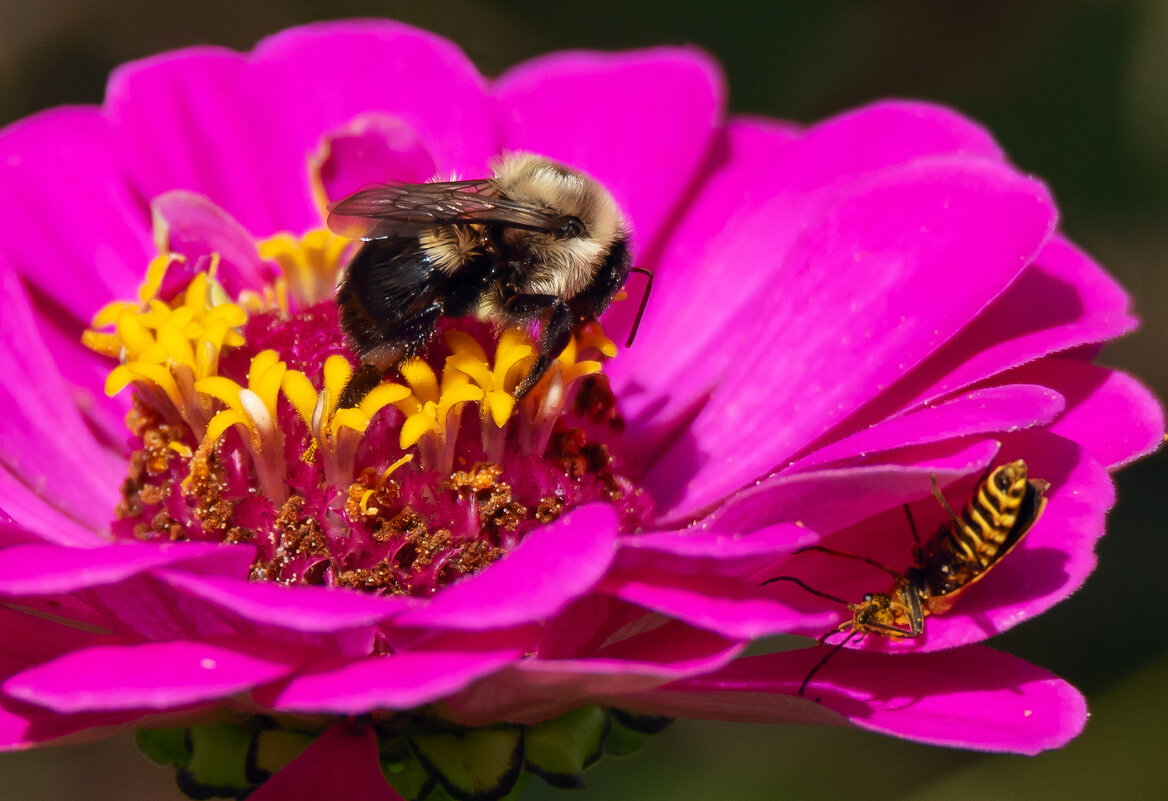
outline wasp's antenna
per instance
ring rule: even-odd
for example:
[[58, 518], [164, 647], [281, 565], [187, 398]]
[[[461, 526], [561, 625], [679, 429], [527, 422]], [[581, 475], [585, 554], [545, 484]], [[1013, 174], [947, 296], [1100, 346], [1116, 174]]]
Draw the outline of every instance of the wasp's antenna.
[[903, 507], [915, 544], [915, 553], [918, 557], [923, 551], [923, 546], [917, 530], [913, 516], [910, 509], [909, 504], [905, 503]]
[[793, 583], [810, 593], [817, 596], [846, 606], [849, 603], [845, 600], [821, 591], [814, 589], [799, 579], [791, 576], [777, 576], [761, 582], [760, 586], [765, 586], [769, 584], [781, 581], [788, 581]]
[[936, 475], [932, 474], [930, 477], [931, 481], [931, 490], [934, 497], [945, 510], [953, 524], [960, 529], [962, 526], [962, 521], [952, 509], [944, 495], [939, 488]]
[[638, 330], [651, 292], [653, 277], [653, 272], [644, 267], [629, 267], [630, 272], [637, 272], [645, 275], [647, 279], [641, 302], [631, 330], [625, 346], [626, 348], [631, 347]]

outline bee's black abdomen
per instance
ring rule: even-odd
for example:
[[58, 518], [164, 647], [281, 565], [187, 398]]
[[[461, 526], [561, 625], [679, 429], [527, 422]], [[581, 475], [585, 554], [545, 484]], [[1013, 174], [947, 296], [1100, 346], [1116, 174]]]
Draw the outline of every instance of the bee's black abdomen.
[[445, 274], [435, 269], [415, 238], [389, 238], [366, 243], [352, 259], [337, 294], [342, 326], [357, 352], [363, 357], [379, 349], [399, 350], [403, 356], [413, 355], [428, 341], [442, 313], [447, 281]]

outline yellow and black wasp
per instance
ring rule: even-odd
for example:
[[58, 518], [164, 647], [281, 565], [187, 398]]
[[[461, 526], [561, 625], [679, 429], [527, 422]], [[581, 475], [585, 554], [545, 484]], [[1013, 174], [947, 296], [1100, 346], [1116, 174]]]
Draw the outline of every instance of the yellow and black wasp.
[[932, 494], [950, 517], [923, 546], [906, 504], [905, 509], [914, 540], [912, 566], [902, 572], [870, 558], [817, 545], [796, 550], [794, 554], [815, 551], [862, 562], [889, 573], [895, 581], [888, 593], [868, 593], [856, 604], [813, 588], [793, 576], [779, 576], [763, 581], [763, 585], [786, 580], [817, 596], [846, 606], [852, 617], [819, 638], [820, 645], [836, 632], [847, 632], [847, 636], [809, 670], [798, 691], [802, 696], [809, 682], [825, 663], [850, 641], [871, 633], [894, 638], [914, 638], [923, 634], [925, 617], [947, 613], [960, 595], [978, 581], [1019, 544], [1042, 513], [1048, 500], [1044, 496], [1050, 485], [1046, 480], [1030, 478], [1026, 462], [1020, 459], [988, 471], [959, 515], [954, 512], [932, 477]]

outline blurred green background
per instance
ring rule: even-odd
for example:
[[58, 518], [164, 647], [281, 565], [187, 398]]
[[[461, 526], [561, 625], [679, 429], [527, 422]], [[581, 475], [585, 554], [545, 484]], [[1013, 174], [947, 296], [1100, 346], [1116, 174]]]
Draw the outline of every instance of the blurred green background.
[[[1109, 267], [1132, 292], [1145, 326], [1135, 335], [1109, 348], [1099, 360], [1135, 373], [1168, 398], [1168, 279], [1168, 3], [1163, 0], [983, 0], [974, 3], [937, 0], [857, 0], [846, 2], [595, 0], [565, 5], [526, 0], [429, 0], [425, 2], [371, 2], [311, 0], [37, 0], [3, 0], [0, 14], [0, 124], [60, 102], [100, 102], [106, 74], [115, 64], [166, 49], [207, 42], [243, 49], [280, 28], [316, 19], [384, 15], [430, 28], [459, 42], [488, 75], [528, 57], [561, 47], [614, 49], [665, 43], [698, 43], [719, 58], [727, 70], [732, 110], [810, 122], [880, 96], [927, 98], [949, 104], [990, 126], [1018, 166], [1048, 180], [1060, 202], [1065, 230]], [[1120, 501], [1099, 550], [1100, 567], [1082, 590], [1051, 612], [996, 639], [993, 645], [1038, 663], [1077, 684], [1088, 696], [1093, 715], [1085, 733], [1065, 750], [1032, 758], [975, 754], [914, 745], [850, 730], [679, 722], [632, 759], [606, 761], [588, 774], [588, 789], [574, 798], [649, 801], [653, 799], [947, 799], [1168, 799], [1168, 547], [1162, 499], [1168, 480], [1168, 458], [1161, 453], [1118, 476]], [[0, 756], [0, 796], [11, 801], [74, 799], [178, 799], [170, 773], [146, 765], [127, 736], [92, 744]], [[529, 799], [564, 798], [563, 792], [532, 786]]]

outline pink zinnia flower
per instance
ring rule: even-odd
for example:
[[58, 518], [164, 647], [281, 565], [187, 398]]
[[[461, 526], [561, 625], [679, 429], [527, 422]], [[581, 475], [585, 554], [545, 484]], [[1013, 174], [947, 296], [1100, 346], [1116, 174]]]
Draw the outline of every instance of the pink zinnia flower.
[[[251, 798], [393, 797], [381, 767], [404, 795], [434, 784], [465, 790], [435, 756], [482, 737], [503, 757], [484, 793], [507, 791], [522, 764], [567, 783], [592, 753], [555, 765], [547, 745], [566, 729], [598, 751], [618, 709], [655, 715], [852, 725], [930, 743], [1028, 754], [1064, 744], [1083, 727], [1086, 706], [1076, 690], [1039, 668], [977, 644], [1057, 604], [1085, 580], [1114, 495], [1108, 471], [1156, 448], [1165, 430], [1160, 405], [1134, 378], [1089, 363], [1099, 344], [1134, 328], [1126, 293], [1060, 233], [1047, 188], [1012, 167], [985, 131], [945, 108], [884, 101], [810, 127], [724, 115], [721, 74], [700, 51], [666, 48], [621, 54], [566, 53], [535, 60], [488, 82], [450, 42], [400, 25], [364, 21], [284, 31], [247, 54], [202, 47], [132, 63], [114, 73], [103, 107], [55, 109], [0, 133], [1, 433], [0, 437], [1, 746], [12, 749], [128, 728], [175, 727], [144, 738], [198, 784], [189, 748], [238, 740], [273, 777]], [[445, 320], [424, 361], [406, 365], [354, 410], [331, 408], [354, 360], [339, 332], [331, 288], [350, 248], [322, 229], [324, 204], [372, 181], [487, 176], [490, 161], [506, 151], [533, 151], [590, 173], [610, 190], [631, 220], [636, 261], [657, 274], [639, 341], [620, 355], [597, 325], [581, 331], [542, 387], [515, 409], [510, 394], [532, 350], [525, 333]], [[771, 634], [823, 635], [847, 614], [837, 603], [766, 579], [786, 574], [842, 600], [889, 590], [889, 576], [857, 561], [792, 552], [815, 543], [907, 569], [913, 560], [904, 503], [926, 538], [946, 517], [929, 495], [932, 478], [958, 508], [988, 468], [1018, 459], [1050, 484], [1047, 507], [1023, 542], [914, 640], [869, 636], [848, 644], [797, 694], [827, 646], [742, 658], [745, 645]], [[603, 324], [623, 337], [635, 303], [617, 303]], [[237, 793], [264, 776], [238, 769], [220, 788]]]

